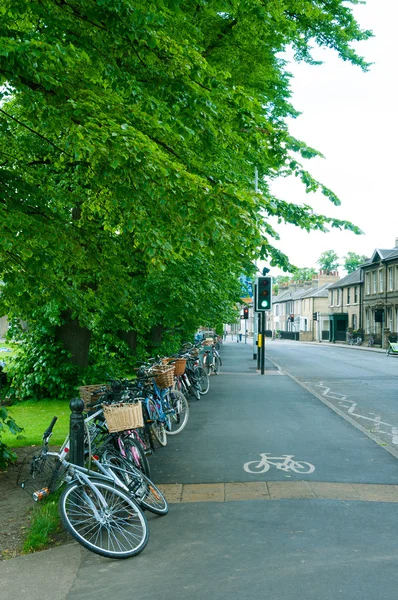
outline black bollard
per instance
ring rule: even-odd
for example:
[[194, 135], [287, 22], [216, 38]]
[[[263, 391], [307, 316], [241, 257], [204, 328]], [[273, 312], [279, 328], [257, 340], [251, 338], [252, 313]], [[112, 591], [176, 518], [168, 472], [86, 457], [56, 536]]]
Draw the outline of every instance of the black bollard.
[[71, 415], [70, 416], [70, 439], [69, 458], [70, 462], [79, 466], [84, 466], [84, 416], [83, 418], [84, 403], [81, 398], [73, 398], [70, 402]]

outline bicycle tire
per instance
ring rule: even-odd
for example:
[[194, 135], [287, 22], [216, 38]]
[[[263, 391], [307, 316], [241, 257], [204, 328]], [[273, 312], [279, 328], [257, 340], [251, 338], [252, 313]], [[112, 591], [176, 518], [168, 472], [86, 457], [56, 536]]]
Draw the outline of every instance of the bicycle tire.
[[134, 467], [131, 462], [119, 455], [113, 455], [107, 452], [103, 458], [103, 463], [108, 465], [130, 490], [134, 500], [140, 507], [160, 516], [166, 515], [169, 511], [169, 507], [166, 499], [163, 494], [150, 478], [146, 477], [142, 472]]
[[209, 353], [204, 353], [203, 358], [202, 368], [206, 371], [207, 375], [209, 375], [211, 370], [211, 367], [209, 357]]
[[218, 374], [220, 370], [221, 365], [221, 361], [219, 357], [217, 356], [214, 357], [214, 362], [213, 371], [215, 375], [219, 375]]
[[200, 366], [199, 366], [194, 369], [194, 371], [195, 377], [199, 383], [200, 385], [200, 394], [203, 395], [207, 394], [209, 387], [210, 384], [209, 377], [205, 370]]
[[190, 383], [189, 392], [196, 400], [200, 400], [200, 385], [195, 376], [193, 371], [190, 370], [188, 375]]
[[136, 502], [124, 491], [100, 479], [90, 478], [90, 482], [94, 486], [104, 499], [106, 506], [101, 506], [101, 500], [88, 484], [75, 480], [66, 487], [59, 500], [59, 509], [61, 520], [66, 530], [83, 546], [94, 553], [110, 558], [128, 558], [141, 552], [148, 543], [149, 533], [147, 521], [143, 512]]
[[200, 389], [200, 385], [198, 381], [194, 380], [191, 385], [191, 392], [193, 396], [196, 400], [200, 400], [201, 394]]
[[170, 390], [167, 395], [167, 400], [174, 412], [170, 416], [170, 430], [166, 430], [166, 434], [171, 435], [175, 435], [181, 432], [185, 427], [188, 421], [189, 415], [189, 405], [187, 400], [184, 394], [176, 390]]
[[124, 445], [126, 454], [126, 458], [131, 461], [133, 465], [141, 471], [149, 478], [151, 477], [150, 465], [143, 448], [141, 443], [137, 440], [131, 436], [130, 436], [122, 440]]
[[147, 402], [149, 418], [151, 422], [149, 424], [149, 428], [153, 436], [158, 443], [163, 447], [167, 445], [167, 439], [166, 430], [163, 422], [161, 422], [158, 410], [153, 400], [150, 397]]

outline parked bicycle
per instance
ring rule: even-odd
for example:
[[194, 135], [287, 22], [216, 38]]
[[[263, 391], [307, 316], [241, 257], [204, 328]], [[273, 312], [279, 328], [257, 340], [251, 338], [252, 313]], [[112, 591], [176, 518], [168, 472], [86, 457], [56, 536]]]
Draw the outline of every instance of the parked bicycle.
[[144, 549], [148, 542], [149, 532], [147, 521], [143, 511], [133, 497], [128, 486], [115, 476], [111, 468], [104, 467], [102, 471], [95, 472], [90, 468], [80, 466], [66, 460], [65, 446], [57, 453], [48, 451], [48, 445], [57, 417], [55, 417], [43, 435], [43, 445], [41, 451], [28, 462], [23, 464], [19, 476], [19, 484], [32, 493], [33, 497], [36, 501], [43, 499], [66, 482], [66, 486], [59, 500], [59, 509], [61, 520], [66, 530], [82, 545], [94, 553], [111, 558], [125, 558], [136, 555]]
[[362, 337], [351, 334], [350, 333], [348, 340], [349, 345], [354, 345], [358, 346], [362, 345], [363, 341]]

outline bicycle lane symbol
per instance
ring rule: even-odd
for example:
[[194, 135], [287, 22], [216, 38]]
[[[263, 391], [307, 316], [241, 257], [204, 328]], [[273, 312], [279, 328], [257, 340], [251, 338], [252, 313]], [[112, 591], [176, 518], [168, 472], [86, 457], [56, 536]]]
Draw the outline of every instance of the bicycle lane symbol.
[[271, 453], [260, 453], [261, 459], [252, 461], [246, 462], [243, 467], [246, 472], [252, 474], [268, 472], [271, 466], [275, 466], [277, 469], [285, 472], [292, 471], [296, 473], [309, 474], [313, 473], [316, 467], [312, 464], [307, 462], [294, 460], [294, 455], [285, 455], [277, 457], [269, 455]]

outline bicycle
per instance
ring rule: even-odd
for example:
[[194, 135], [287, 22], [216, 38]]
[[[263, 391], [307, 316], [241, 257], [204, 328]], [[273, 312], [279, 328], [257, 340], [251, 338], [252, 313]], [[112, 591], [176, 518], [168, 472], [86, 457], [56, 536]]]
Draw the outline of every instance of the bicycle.
[[372, 347], [374, 345], [375, 341], [373, 336], [370, 336], [368, 340], [368, 347]]
[[[38, 501], [46, 497], [66, 482], [58, 504], [62, 524], [76, 541], [92, 552], [110, 558], [126, 558], [138, 554], [146, 547], [149, 537], [148, 525], [144, 513], [132, 496], [127, 486], [117, 479], [110, 468], [107, 473], [95, 472], [66, 460], [66, 440], [59, 452], [48, 452], [48, 443], [58, 417], [54, 417], [50, 425], [43, 434], [43, 446], [38, 456], [34, 455], [30, 462], [22, 464], [22, 471], [25, 466], [25, 472], [19, 472], [18, 481], [22, 488], [33, 490], [33, 498]], [[39, 490], [38, 484], [42, 486]]]
[[217, 376], [222, 365], [222, 361], [219, 353], [214, 344], [204, 351], [203, 360], [203, 367], [209, 376], [212, 372]]
[[349, 345], [354, 345], [358, 346], [362, 345], [363, 340], [361, 336], [356, 336], [350, 335], [348, 341]]

